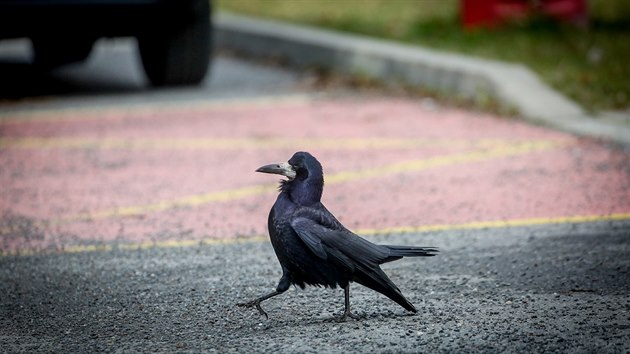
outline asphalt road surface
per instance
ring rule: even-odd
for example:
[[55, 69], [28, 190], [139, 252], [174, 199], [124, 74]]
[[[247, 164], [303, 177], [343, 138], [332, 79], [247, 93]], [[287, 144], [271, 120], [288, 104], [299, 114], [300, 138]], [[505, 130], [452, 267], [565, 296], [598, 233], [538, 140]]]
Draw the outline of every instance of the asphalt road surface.
[[[443, 107], [431, 100], [343, 90], [319, 92], [305, 74], [228, 57], [218, 57], [208, 80], [198, 89], [148, 90], [129, 41], [102, 42], [88, 62], [43, 75], [24, 63], [24, 44], [12, 43], [0, 52], [0, 116], [0, 352], [452, 352], [471, 351], [556, 352], [630, 352], [630, 154], [629, 149], [481, 113]], [[262, 304], [271, 318], [234, 305], [273, 290], [282, 272], [266, 236], [266, 217], [276, 195], [276, 178], [252, 172], [263, 164], [286, 161], [296, 149], [310, 151], [324, 164], [326, 183], [323, 201], [345, 225], [376, 242], [440, 247], [440, 256], [426, 259], [407, 259], [385, 265], [384, 269], [420, 312], [411, 315], [383, 296], [355, 284], [351, 290], [352, 307], [363, 319], [337, 323], [334, 316], [343, 311], [343, 290], [315, 288], [293, 289]]]

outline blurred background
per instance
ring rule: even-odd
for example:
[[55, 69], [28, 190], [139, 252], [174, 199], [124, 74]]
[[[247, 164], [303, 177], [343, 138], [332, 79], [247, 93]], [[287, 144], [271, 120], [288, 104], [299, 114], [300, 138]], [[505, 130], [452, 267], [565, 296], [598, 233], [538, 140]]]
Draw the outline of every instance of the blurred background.
[[[381, 0], [304, 0], [217, 0], [210, 6], [204, 1], [125, 1], [99, 2], [35, 1], [1, 0], [0, 7], [0, 74], [3, 78], [0, 88], [0, 95], [6, 98], [45, 93], [47, 87], [55, 86], [62, 91], [70, 90], [74, 80], [63, 80], [91, 62], [87, 59], [90, 52], [97, 57], [103, 45], [92, 45], [101, 37], [136, 37], [138, 60], [120, 55], [120, 45], [111, 45], [113, 72], [104, 72], [93, 67], [93, 83], [79, 86], [90, 92], [94, 86], [120, 90], [133, 90], [150, 84], [157, 86], [196, 84], [202, 81], [211, 58], [212, 44], [211, 25], [207, 14], [211, 9], [275, 19], [361, 34], [487, 58], [522, 63], [533, 69], [542, 79], [592, 112], [628, 112], [630, 101], [630, 70], [627, 64], [630, 30], [630, 2], [623, 0]], [[31, 41], [14, 41], [14, 37], [30, 37]], [[53, 71], [61, 66], [61, 73]], [[79, 63], [69, 67], [66, 63]]]
[[220, 9], [340, 30], [487, 58], [522, 63], [533, 69], [545, 81], [592, 111], [619, 111], [630, 114], [630, 68], [627, 62], [630, 52], [630, 2], [623, 0], [424, 0], [417, 1], [401, 0], [288, 1], [283, 0], [218, 0], [216, 6]]

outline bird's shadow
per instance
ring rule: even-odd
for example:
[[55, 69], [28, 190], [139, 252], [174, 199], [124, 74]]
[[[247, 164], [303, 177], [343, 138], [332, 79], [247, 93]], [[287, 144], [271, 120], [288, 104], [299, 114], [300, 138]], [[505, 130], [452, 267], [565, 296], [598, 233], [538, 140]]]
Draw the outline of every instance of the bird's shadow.
[[[323, 315], [311, 316], [302, 313], [298, 314], [290, 313], [292, 314], [280, 313], [275, 314], [270, 313], [268, 319], [254, 312], [249, 316], [243, 316], [241, 324], [247, 327], [251, 327], [251, 325], [255, 325], [255, 329], [266, 330], [274, 328], [275, 329], [293, 327], [305, 327], [332, 324], [359, 324], [365, 322], [384, 320], [398, 319], [402, 317], [411, 317], [417, 314], [409, 312], [400, 313], [402, 312], [384, 311], [386, 312], [356, 312], [358, 319], [350, 318], [342, 319], [342, 313], [331, 315]], [[248, 324], [245, 322], [252, 321]]]

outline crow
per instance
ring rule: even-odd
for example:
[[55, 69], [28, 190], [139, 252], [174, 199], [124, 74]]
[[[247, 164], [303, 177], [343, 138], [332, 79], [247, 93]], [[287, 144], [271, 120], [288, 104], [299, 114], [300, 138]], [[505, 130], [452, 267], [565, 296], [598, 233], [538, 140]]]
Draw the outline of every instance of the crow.
[[345, 301], [345, 309], [339, 320], [344, 322], [347, 317], [358, 319], [350, 310], [349, 293], [350, 282], [357, 282], [386, 296], [400, 305], [408, 311], [417, 312], [416, 308], [405, 298], [401, 292], [378, 265], [405, 257], [434, 256], [438, 252], [437, 248], [429, 247], [378, 245], [365, 240], [347, 229], [326, 208], [321, 202], [324, 183], [322, 166], [316, 158], [307, 152], [296, 152], [287, 163], [264, 165], [255, 171], [286, 176], [288, 180], [281, 180], [277, 199], [268, 216], [268, 228], [271, 242], [282, 269], [282, 275], [275, 291], [248, 302], [236, 304], [242, 307], [255, 307], [261, 315], [268, 316], [261, 306], [261, 302], [284, 292], [293, 284], [303, 289], [307, 285], [321, 286], [335, 288], [339, 286], [344, 289]]

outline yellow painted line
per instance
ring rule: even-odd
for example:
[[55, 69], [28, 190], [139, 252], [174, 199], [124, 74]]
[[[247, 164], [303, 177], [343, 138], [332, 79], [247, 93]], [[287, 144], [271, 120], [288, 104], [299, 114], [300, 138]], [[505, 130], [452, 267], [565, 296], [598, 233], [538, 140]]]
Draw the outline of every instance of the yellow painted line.
[[241, 243], [262, 242], [269, 239], [267, 236], [252, 236], [250, 237], [244, 237], [224, 239], [216, 238], [175, 240], [157, 241], [147, 241], [135, 243], [110, 244], [88, 245], [74, 245], [64, 246], [60, 250], [32, 249], [21, 249], [10, 252], [4, 252], [0, 250], [0, 257], [5, 256], [27, 256], [39, 254], [54, 253], [69, 253], [108, 252], [119, 250], [129, 251], [160, 248], [184, 248], [198, 246], [221, 245]]
[[277, 190], [277, 186], [273, 185], [255, 185], [222, 191], [202, 194], [189, 196], [179, 199], [170, 201], [162, 201], [157, 203], [144, 205], [120, 207], [89, 213], [84, 213], [66, 216], [51, 222], [53, 224], [57, 224], [69, 221], [92, 220], [102, 219], [114, 217], [125, 217], [138, 216], [153, 212], [159, 212], [167, 210], [185, 207], [193, 207], [218, 202], [228, 201], [266, 193]]
[[433, 157], [425, 159], [410, 160], [379, 167], [365, 169], [357, 171], [348, 171], [335, 174], [326, 178], [326, 183], [331, 184], [351, 181], [361, 179], [391, 175], [410, 172], [415, 172], [429, 169], [466, 163], [479, 162], [509, 156], [522, 155], [538, 151], [547, 150], [567, 145], [568, 141], [557, 141], [543, 140], [512, 144], [500, 144], [491, 148], [485, 149], [478, 149], [471, 151]]
[[[425, 159], [413, 160], [390, 164], [376, 168], [370, 168], [357, 171], [348, 171], [332, 174], [325, 178], [328, 185], [363, 179], [393, 175], [408, 172], [415, 172], [433, 168], [472, 162], [478, 162], [502, 157], [520, 155], [538, 151], [546, 150], [566, 145], [566, 142], [558, 141], [535, 141], [517, 144], [497, 146], [493, 148], [433, 157]], [[70, 221], [102, 219], [114, 217], [137, 216], [152, 212], [158, 212], [183, 207], [195, 207], [216, 202], [222, 202], [245, 198], [272, 192], [276, 190], [276, 186], [265, 184], [237, 188], [221, 191], [189, 196], [179, 199], [151, 204], [114, 208], [95, 212], [62, 217], [59, 221]]]
[[[98, 252], [107, 252], [113, 250], [113, 246], [108, 244], [103, 244], [101, 245], [85, 245], [77, 246], [79, 245], [63, 247], [62, 253], [75, 253]], [[30, 255], [22, 252], [20, 252], [20, 255]], [[38, 252], [34, 252], [31, 254], [35, 254]]]
[[244, 237], [224, 239], [213, 239], [209, 238], [197, 240], [172, 240], [153, 242], [145, 242], [134, 244], [123, 244], [118, 246], [118, 249], [125, 250], [136, 250], [156, 248], [180, 248], [207, 245], [222, 245], [239, 243], [262, 242], [269, 239], [267, 236], [252, 236], [250, 237]]
[[630, 213], [617, 213], [619, 214], [601, 215], [571, 216], [562, 217], [540, 218], [517, 219], [509, 220], [481, 221], [458, 224], [440, 224], [417, 226], [410, 226], [394, 227], [378, 229], [362, 229], [356, 231], [361, 235], [377, 235], [398, 234], [419, 233], [464, 230], [494, 229], [503, 228], [561, 224], [576, 224], [592, 222], [619, 221], [630, 220]]
[[103, 139], [95, 138], [72, 138], [68, 137], [54, 138], [17, 138], [5, 137], [0, 139], [0, 148], [27, 149], [130, 149], [137, 150], [160, 149], [210, 149], [214, 150], [243, 149], [259, 149], [263, 148], [274, 149], [289, 148], [314, 149], [345, 149], [349, 150], [370, 149], [407, 149], [423, 147], [490, 147], [498, 145], [505, 145], [508, 141], [500, 139], [481, 139], [477, 140], [455, 139], [356, 138], [323, 138], [301, 139], [279, 138], [243, 139], [209, 138], [173, 138], [129, 139], [107, 138]]
[[[400, 234], [419, 234], [433, 232], [440, 232], [489, 229], [500, 229], [537, 226], [569, 224], [578, 224], [596, 222], [630, 221], [630, 213], [618, 213], [607, 215], [593, 215], [571, 216], [544, 218], [532, 218], [505, 220], [483, 221], [455, 224], [441, 224], [414, 226], [391, 227], [379, 229], [360, 229], [355, 232], [363, 236], [388, 236]], [[109, 244], [97, 245], [82, 245], [66, 246], [62, 249], [51, 253], [106, 252], [116, 250], [136, 250], [160, 248], [183, 248], [206, 245], [226, 245], [240, 243], [262, 242], [268, 240], [268, 236], [252, 236], [246, 237], [219, 239], [215, 238], [156, 241], [150, 241], [113, 245]], [[26, 256], [36, 254], [47, 253], [47, 250], [22, 249], [12, 252], [0, 252], [0, 256]]]
[[[521, 155], [566, 146], [569, 141], [548, 141], [547, 140], [501, 145], [490, 148], [433, 157], [425, 159], [419, 159], [395, 163], [374, 168], [369, 168], [356, 171], [346, 171], [328, 175], [325, 180], [327, 185], [342, 183], [363, 179], [388, 176], [403, 173], [423, 171], [429, 169], [466, 163], [479, 162], [503, 157]], [[137, 216], [152, 212], [159, 212], [184, 207], [195, 207], [212, 203], [230, 201], [272, 192], [276, 190], [276, 185], [264, 184], [237, 188], [221, 191], [189, 196], [171, 201], [161, 201], [157, 203], [141, 205], [120, 207], [93, 212], [65, 216], [50, 222], [56, 224], [73, 221], [104, 219], [108, 218]]]
[[[40, 227], [45, 228], [75, 221], [87, 221], [111, 218], [116, 217], [135, 217], [147, 214], [153, 212], [159, 212], [179, 208], [188, 208], [217, 202], [228, 201], [275, 191], [277, 190], [277, 185], [255, 185], [250, 186], [221, 191], [189, 196], [175, 200], [169, 201], [163, 201], [151, 204], [132, 206], [119, 207], [93, 212], [82, 213], [63, 216], [57, 219], [43, 220], [35, 223], [35, 227]], [[13, 233], [16, 231], [9, 227], [0, 228], [0, 235]]]
[[[287, 96], [276, 96], [253, 98], [243, 98], [219, 100], [158, 102], [146, 104], [110, 105], [82, 107], [41, 109], [16, 111], [12, 112], [0, 112], [0, 124], [18, 124], [38, 122], [75, 122], [96, 120], [119, 119], [130, 116], [147, 116], [152, 119], [156, 115], [164, 116], [178, 115], [172, 119], [184, 119], [191, 114], [204, 113], [209, 110], [220, 109], [261, 108], [272, 106], [276, 107], [280, 105], [306, 104], [317, 100], [317, 98], [306, 95], [296, 94]], [[187, 113], [183, 116], [181, 112]]]

